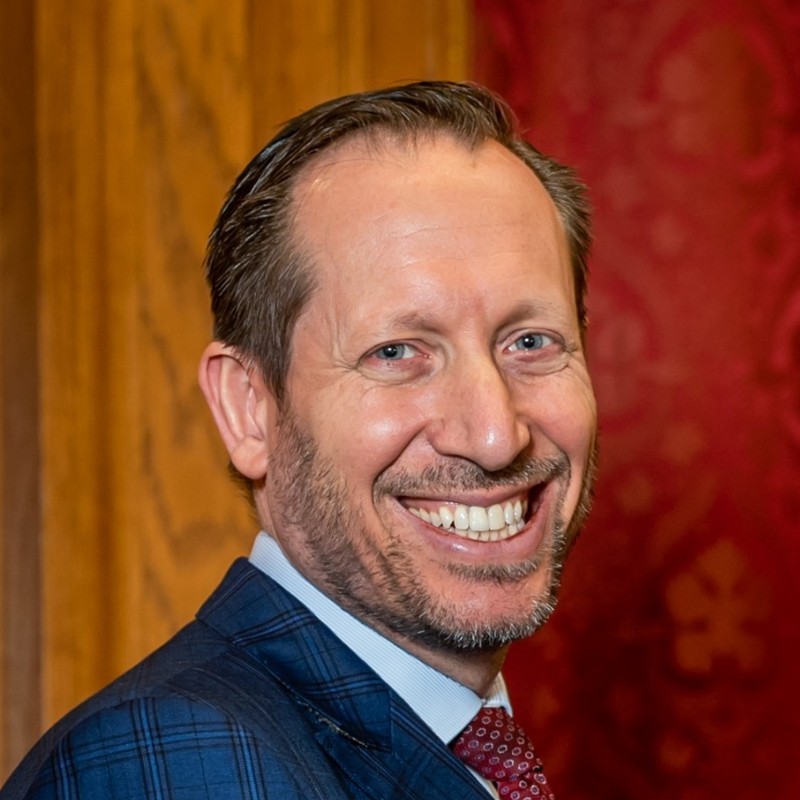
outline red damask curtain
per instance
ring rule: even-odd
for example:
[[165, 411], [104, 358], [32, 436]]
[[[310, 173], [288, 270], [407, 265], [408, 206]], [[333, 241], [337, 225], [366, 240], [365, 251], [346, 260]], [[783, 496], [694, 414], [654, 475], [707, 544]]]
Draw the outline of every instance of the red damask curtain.
[[601, 413], [601, 471], [593, 517], [567, 569], [561, 606], [549, 626], [513, 652], [508, 671], [517, 712], [537, 739], [558, 797], [596, 800], [630, 798], [800, 798], [800, 356], [800, 3], [787, 0], [475, 0], [476, 78], [509, 98], [536, 146], [580, 168], [596, 209], [596, 242], [590, 298], [590, 356]]

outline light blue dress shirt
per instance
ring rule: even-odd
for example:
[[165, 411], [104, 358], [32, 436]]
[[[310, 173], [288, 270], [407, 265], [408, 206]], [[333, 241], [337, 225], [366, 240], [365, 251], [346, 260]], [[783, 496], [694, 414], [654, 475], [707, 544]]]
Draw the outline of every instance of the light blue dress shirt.
[[[483, 699], [470, 689], [432, 668], [344, 610], [303, 577], [288, 560], [277, 542], [263, 530], [256, 538], [250, 556], [250, 562], [270, 577], [301, 602], [346, 645], [380, 676], [417, 714], [446, 746], [456, 737], [484, 705], [502, 706], [511, 711], [507, 690], [502, 675], [498, 675], [487, 698]], [[476, 774], [476, 778], [496, 797], [494, 786]]]

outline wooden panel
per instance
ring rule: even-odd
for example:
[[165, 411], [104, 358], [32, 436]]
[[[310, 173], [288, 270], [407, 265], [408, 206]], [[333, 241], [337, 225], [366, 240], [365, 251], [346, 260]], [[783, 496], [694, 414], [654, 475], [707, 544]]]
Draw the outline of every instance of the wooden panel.
[[338, 95], [415, 79], [445, 79], [462, 80], [468, 77], [470, 17], [468, 0], [407, 0], [401, 3], [378, 0], [297, 0], [291, 3], [252, 1], [252, 43], [253, 101], [256, 141], [261, 143], [270, 137], [276, 126], [314, 104]]
[[13, 0], [4, 4], [3, 24], [0, 28], [0, 108], [4, 109], [0, 127], [0, 376], [0, 563], [0, 710], [0, 777], [20, 758], [26, 742], [23, 733], [39, 727], [39, 675], [38, 514], [39, 479], [38, 470], [38, 370], [36, 297], [37, 285], [35, 127], [33, 95], [33, 10], [27, 0]]
[[225, 461], [195, 383], [195, 367], [211, 328], [201, 268], [206, 233], [237, 166], [247, 158], [250, 148], [247, 94], [241, 88], [245, 25], [241, 6], [208, 2], [187, 6], [154, 0], [144, 4], [82, 0], [80, 14], [65, 6], [43, 16], [40, 27], [42, 164], [43, 384], [45, 475], [49, 498], [44, 521], [45, 615], [45, 716], [52, 718], [114, 676], [188, 619], [230, 558], [246, 549], [247, 511], [224, 476]]
[[137, 488], [140, 518], [138, 559], [142, 572], [136, 584], [144, 590], [137, 608], [145, 624], [136, 650], [149, 650], [190, 618], [232, 559], [248, 551], [255, 526], [248, 519], [249, 510], [225, 475], [227, 460], [196, 383], [196, 365], [210, 335], [209, 301], [201, 269], [207, 237], [225, 193], [239, 169], [252, 155], [249, 83], [247, 79], [248, 23], [246, 3], [207, 0], [185, 7], [170, 0], [153, 0], [143, 8], [141, 50], [137, 53], [144, 174], [141, 281], [139, 288], [139, 332], [141, 382], [138, 450], [143, 483]]
[[[230, 0], [40, 0], [31, 4], [14, 0], [14, 8], [27, 9], [28, 34], [2, 56], [10, 62], [0, 86], [20, 75], [28, 99], [21, 128], [0, 144], [0, 189], [27, 184], [23, 202], [2, 205], [0, 223], [17, 229], [14, 260], [29, 258], [19, 307], [10, 311], [4, 271], [0, 341], [4, 380], [29, 364], [9, 344], [8, 333], [22, 322], [26, 352], [40, 357], [16, 402], [27, 405], [27, 440], [36, 440], [38, 419], [42, 455], [17, 461], [18, 440], [9, 431], [11, 393], [0, 389], [0, 486], [5, 495], [20, 486], [22, 462], [35, 489], [21, 525], [3, 511], [3, 573], [27, 577], [2, 589], [1, 633], [24, 644], [27, 660], [0, 666], [0, 700], [25, 689], [33, 704], [20, 722], [21, 705], [3, 703], [2, 726], [15, 726], [15, 753], [47, 724], [160, 643], [190, 617], [235, 555], [247, 553], [256, 525], [225, 471], [227, 460], [195, 383], [196, 363], [211, 331], [201, 267], [206, 238], [230, 182], [279, 121], [326, 97], [406, 78], [464, 76], [466, 69], [466, 0], [419, 0], [397, 4], [363, 0]], [[7, 168], [5, 155], [27, 145], [29, 158]], [[8, 628], [8, 619], [31, 621], [23, 635]], [[34, 661], [41, 608], [41, 667]], [[31, 538], [11, 537], [11, 526], [30, 529]], [[0, 35], [2, 46], [16, 37], [5, 27]], [[29, 476], [41, 473], [38, 489]]]
[[456, 2], [423, 2], [401, 3], [369, 3], [371, 12], [365, 48], [371, 57], [366, 65], [364, 78], [367, 85], [372, 86], [418, 79], [462, 79], [466, 77], [466, 43], [467, 29], [465, 4]]
[[77, 0], [71, 12], [54, 2], [38, 18], [38, 79], [41, 222], [41, 312], [43, 481], [46, 493], [42, 532], [44, 639], [42, 692], [46, 719], [112, 676], [115, 620], [118, 607], [113, 559], [115, 509], [120, 500], [112, 467], [115, 432], [122, 423], [111, 415], [109, 392], [115, 380], [128, 381], [127, 371], [114, 353], [112, 339], [127, 322], [125, 316], [113, 318], [109, 304], [115, 279], [125, 271], [113, 269], [107, 249], [111, 232], [103, 195], [107, 164], [103, 158], [108, 131], [101, 97], [106, 81], [115, 78], [104, 47], [105, 21], [91, 0]]

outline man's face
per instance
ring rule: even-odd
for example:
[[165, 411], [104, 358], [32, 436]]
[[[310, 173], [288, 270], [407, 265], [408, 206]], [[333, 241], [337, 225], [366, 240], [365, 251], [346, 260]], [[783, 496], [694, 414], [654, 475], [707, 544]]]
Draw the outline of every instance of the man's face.
[[376, 148], [354, 140], [323, 156], [307, 170], [296, 189], [295, 241], [314, 267], [318, 288], [295, 326], [287, 401], [271, 434], [269, 469], [256, 503], [289, 558], [306, 577], [347, 609], [396, 640], [429, 649], [492, 649], [533, 631], [549, 612], [563, 559], [586, 511], [596, 424], [595, 404], [581, 344], [567, 245], [551, 199], [524, 163], [492, 141], [472, 152], [444, 135], [407, 146], [388, 142]]

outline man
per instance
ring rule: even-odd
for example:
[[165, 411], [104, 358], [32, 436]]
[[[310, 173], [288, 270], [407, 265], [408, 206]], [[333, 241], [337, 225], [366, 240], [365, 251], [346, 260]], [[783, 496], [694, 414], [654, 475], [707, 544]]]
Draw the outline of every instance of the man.
[[[499, 672], [510, 641], [532, 634], [552, 609], [563, 561], [588, 509], [595, 440], [595, 406], [583, 351], [588, 216], [581, 188], [571, 173], [519, 139], [504, 104], [469, 84], [423, 83], [334, 100], [293, 120], [246, 168], [227, 199], [211, 238], [207, 264], [217, 336], [201, 358], [200, 382], [237, 474], [249, 483], [262, 528], [249, 561], [239, 561], [193, 622], [160, 650], [63, 720], [35, 748], [6, 787], [4, 797], [156, 798], [482, 798], [511, 790], [491, 768], [468, 758], [494, 735], [505, 736], [508, 716], [492, 708], [509, 704]], [[519, 741], [526, 765], [511, 777], [519, 797], [552, 796], [527, 742]], [[478, 711], [480, 721], [458, 736]]]

